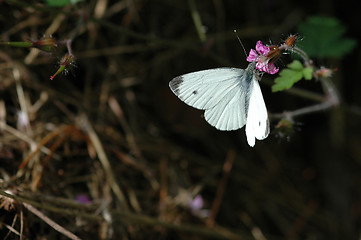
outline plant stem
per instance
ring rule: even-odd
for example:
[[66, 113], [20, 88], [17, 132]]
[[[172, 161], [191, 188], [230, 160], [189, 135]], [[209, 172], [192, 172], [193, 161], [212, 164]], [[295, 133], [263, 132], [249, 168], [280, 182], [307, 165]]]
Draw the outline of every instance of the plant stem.
[[188, 4], [190, 8], [193, 21], [197, 31], [199, 37], [202, 43], [206, 41], [206, 36], [203, 30], [201, 18], [199, 13], [196, 7], [194, 0], [188, 0]]

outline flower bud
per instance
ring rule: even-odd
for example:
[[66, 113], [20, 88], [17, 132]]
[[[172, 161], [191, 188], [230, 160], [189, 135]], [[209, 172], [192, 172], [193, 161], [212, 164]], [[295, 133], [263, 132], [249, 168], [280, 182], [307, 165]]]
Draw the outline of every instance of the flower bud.
[[275, 127], [274, 131], [273, 129], [273, 134], [274, 134], [278, 137], [282, 139], [289, 139], [294, 132], [294, 122], [290, 120], [284, 118], [282, 119], [281, 119]]
[[269, 57], [269, 62], [272, 63], [276, 61], [280, 56], [281, 55], [281, 51], [277, 45], [270, 45], [272, 46], [268, 46], [270, 50], [266, 56], [268, 59]]
[[48, 38], [43, 38], [37, 41], [32, 41], [32, 47], [37, 48], [43, 51], [48, 52], [54, 52], [56, 50], [57, 46], [56, 40], [55, 39], [51, 37], [46, 37]]
[[56, 77], [54, 76], [58, 75], [60, 73], [65, 71], [66, 74], [72, 67], [73, 67], [75, 62], [75, 58], [74, 55], [68, 53], [64, 55], [60, 62], [60, 65], [56, 73], [49, 78], [52, 80]]
[[333, 72], [337, 71], [338, 70], [337, 68], [333, 69], [330, 69], [322, 66], [321, 68], [315, 71], [314, 75], [316, 79], [324, 78], [328, 78], [332, 76]]
[[291, 48], [295, 46], [297, 40], [297, 36], [295, 35], [290, 35], [285, 41], [286, 45]]

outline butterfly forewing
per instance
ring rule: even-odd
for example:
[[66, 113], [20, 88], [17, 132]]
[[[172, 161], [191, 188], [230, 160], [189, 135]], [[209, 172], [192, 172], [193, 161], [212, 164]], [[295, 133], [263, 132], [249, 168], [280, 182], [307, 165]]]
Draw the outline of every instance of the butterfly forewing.
[[246, 100], [246, 92], [241, 90], [248, 86], [245, 82], [244, 75], [245, 70], [234, 68], [216, 68], [218, 69], [213, 69], [196, 72], [183, 75], [172, 80], [169, 85], [173, 92], [183, 101], [194, 108], [206, 110], [204, 116], [208, 123], [220, 130], [235, 130], [244, 126], [246, 122], [245, 104]]
[[215, 106], [227, 96], [230, 91], [239, 84], [239, 76], [241, 76], [244, 70], [235, 68], [219, 68], [213, 69], [200, 71], [186, 74], [175, 78], [169, 83], [171, 90], [183, 101], [187, 104], [198, 109], [202, 109], [202, 110], [211, 108]]

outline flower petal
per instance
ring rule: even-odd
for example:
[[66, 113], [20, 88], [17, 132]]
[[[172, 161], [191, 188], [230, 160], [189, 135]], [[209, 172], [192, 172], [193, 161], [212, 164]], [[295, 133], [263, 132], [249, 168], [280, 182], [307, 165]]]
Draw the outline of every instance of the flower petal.
[[269, 47], [268, 47], [264, 45], [263, 45], [261, 41], [257, 41], [256, 46], [256, 50], [259, 54], [264, 56], [267, 55], [270, 50]]
[[265, 72], [270, 74], [274, 74], [278, 72], [279, 71], [278, 67], [277, 69], [273, 63], [268, 63], [259, 61], [256, 65], [256, 69], [257, 69], [262, 72]]
[[258, 69], [260, 71], [266, 72], [267, 70], [266, 66], [267, 64], [267, 63], [260, 61], [259, 60], [256, 64], [256, 69]]
[[274, 74], [278, 72], [280, 70], [273, 64], [275, 63], [269, 63], [267, 68], [268, 70], [269, 71], [265, 71], [270, 74]]
[[249, 62], [252, 62], [256, 60], [258, 56], [257, 52], [253, 49], [251, 49], [249, 54], [247, 58], [248, 63]]

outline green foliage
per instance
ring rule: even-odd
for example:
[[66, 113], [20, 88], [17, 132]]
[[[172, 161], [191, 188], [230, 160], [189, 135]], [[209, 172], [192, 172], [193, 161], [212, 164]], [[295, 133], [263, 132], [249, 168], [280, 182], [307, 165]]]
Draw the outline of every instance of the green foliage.
[[317, 16], [312, 17], [308, 18], [306, 22], [300, 24], [298, 28], [301, 36], [303, 36], [302, 46], [299, 44], [302, 49], [310, 56], [308, 57], [320, 58], [333, 57], [340, 58], [351, 51], [352, 51], [356, 44], [356, 39], [347, 38], [343, 37], [346, 29], [337, 19]]
[[65, 6], [69, 4], [77, 4], [75, 3], [80, 2], [83, 0], [45, 0], [45, 2], [48, 6], [55, 7], [61, 7]]
[[282, 70], [279, 75], [280, 76], [275, 79], [275, 83], [272, 87], [272, 92], [282, 91], [290, 88], [297, 82], [303, 78], [307, 80], [313, 79], [312, 78], [313, 69], [309, 67], [304, 67], [300, 61], [296, 60], [293, 61], [293, 62], [287, 65], [287, 68]]

